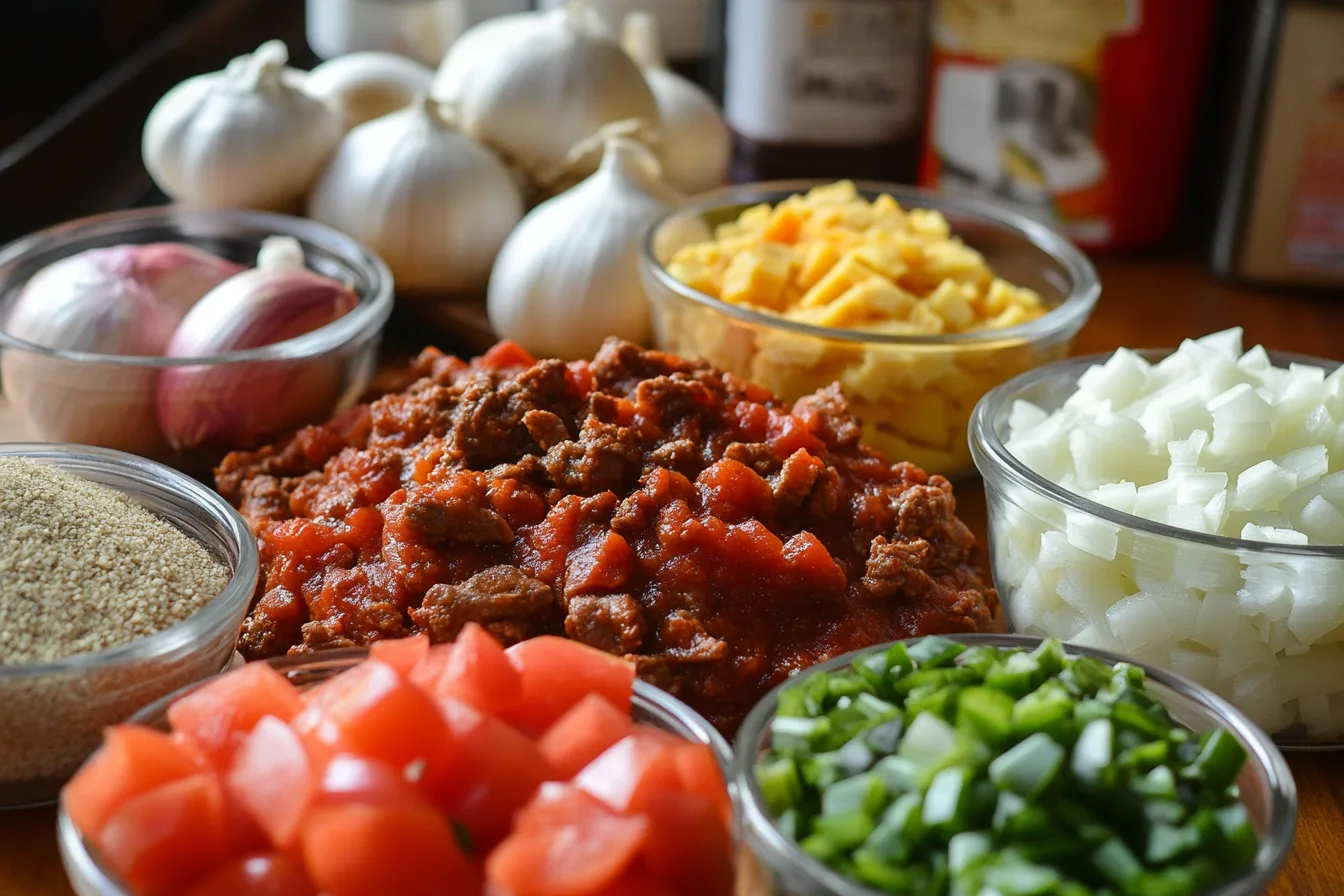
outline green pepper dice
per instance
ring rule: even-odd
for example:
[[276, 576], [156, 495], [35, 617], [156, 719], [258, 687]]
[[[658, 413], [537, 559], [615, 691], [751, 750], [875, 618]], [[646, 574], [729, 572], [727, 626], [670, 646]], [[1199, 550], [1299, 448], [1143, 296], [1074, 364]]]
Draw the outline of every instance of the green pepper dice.
[[1195, 896], [1252, 863], [1261, 841], [1234, 787], [1248, 756], [1238, 737], [1223, 729], [1197, 735], [1178, 725], [1148, 689], [1141, 667], [1070, 656], [1060, 642], [1048, 639], [1031, 651], [965, 645], [947, 637], [933, 636], [862, 655], [844, 670], [805, 674], [781, 692], [769, 747], [754, 767], [760, 796], [779, 830], [811, 858], [877, 892], [926, 896]]

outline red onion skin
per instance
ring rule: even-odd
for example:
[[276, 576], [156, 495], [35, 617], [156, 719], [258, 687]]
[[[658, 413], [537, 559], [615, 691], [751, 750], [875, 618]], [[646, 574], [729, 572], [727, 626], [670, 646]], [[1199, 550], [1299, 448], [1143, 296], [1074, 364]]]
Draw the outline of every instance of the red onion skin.
[[[265, 361], [170, 368], [162, 373], [158, 386], [158, 420], [165, 437], [179, 451], [206, 445], [244, 448], [328, 414], [344, 389], [344, 357], [296, 361]], [[184, 319], [164, 353], [171, 358], [217, 355], [274, 344], [315, 330], [345, 315], [358, 304], [358, 297], [345, 285], [307, 270], [254, 269], [238, 274], [202, 299]]]

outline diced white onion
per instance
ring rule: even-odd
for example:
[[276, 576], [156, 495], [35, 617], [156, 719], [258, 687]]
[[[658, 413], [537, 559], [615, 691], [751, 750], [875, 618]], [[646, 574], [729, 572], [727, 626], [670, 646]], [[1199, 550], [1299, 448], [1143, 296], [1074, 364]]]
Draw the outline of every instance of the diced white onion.
[[1277, 546], [1344, 545], [1344, 368], [1330, 374], [1310, 364], [1276, 368], [1262, 346], [1243, 352], [1240, 329], [1185, 341], [1178, 351], [1154, 365], [1125, 349], [1080, 376], [1077, 391], [1056, 411], [1017, 401], [1010, 412], [1008, 448], [1038, 473], [1104, 507], [1196, 532], [1263, 543], [1263, 548], [1224, 548], [1133, 530], [1014, 487], [992, 489], [992, 543], [996, 578], [1014, 628], [1126, 654], [1173, 670], [1220, 692], [1271, 733], [1288, 729], [1311, 738], [1344, 738], [1344, 558], [1275, 551]]

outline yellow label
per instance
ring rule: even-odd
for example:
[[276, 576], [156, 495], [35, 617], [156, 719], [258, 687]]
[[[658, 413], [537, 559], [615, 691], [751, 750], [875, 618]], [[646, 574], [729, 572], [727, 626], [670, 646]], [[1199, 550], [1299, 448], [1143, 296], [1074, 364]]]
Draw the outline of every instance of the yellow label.
[[1029, 59], [1052, 63], [1092, 72], [1101, 49], [1110, 37], [1133, 30], [1138, 26], [1139, 0], [938, 0], [934, 42], [945, 51], [994, 59]]

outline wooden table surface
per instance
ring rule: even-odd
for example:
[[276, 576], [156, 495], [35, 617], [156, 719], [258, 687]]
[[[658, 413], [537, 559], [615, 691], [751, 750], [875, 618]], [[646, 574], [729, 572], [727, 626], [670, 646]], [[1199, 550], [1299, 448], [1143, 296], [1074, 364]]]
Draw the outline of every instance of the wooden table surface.
[[[1215, 281], [1188, 260], [1103, 259], [1098, 263], [1104, 287], [1098, 310], [1081, 333], [1074, 349], [1079, 354], [1107, 351], [1121, 345], [1133, 347], [1171, 347], [1183, 339], [1238, 325], [1245, 328], [1247, 346], [1260, 343], [1270, 348], [1344, 360], [1344, 292], [1332, 298], [1306, 298], [1235, 287]], [[1274, 896], [1339, 896], [1344, 893], [1344, 754], [1298, 754], [1289, 754], [1300, 797], [1301, 811], [1295, 847], [1282, 873], [1269, 892]], [[54, 838], [54, 810], [46, 808], [0, 813], [0, 896], [65, 896], [71, 892], [61, 868]], [[959, 488], [959, 512], [982, 538], [985, 531], [984, 495], [974, 479]], [[0, 407], [0, 438], [14, 439], [13, 419]]]

